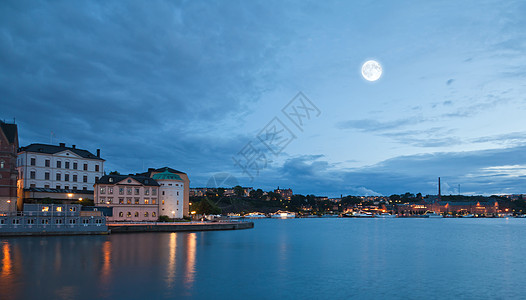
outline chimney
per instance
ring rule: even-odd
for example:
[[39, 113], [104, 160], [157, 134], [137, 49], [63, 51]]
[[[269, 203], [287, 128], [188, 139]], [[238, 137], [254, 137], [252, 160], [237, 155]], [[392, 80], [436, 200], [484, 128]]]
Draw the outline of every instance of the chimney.
[[59, 146], [64, 148], [65, 147], [65, 143], [59, 143]]
[[76, 149], [76, 145], [72, 145], [72, 148], [75, 149]]
[[97, 156], [98, 157], [100, 158], [100, 149], [98, 149], [96, 150]]

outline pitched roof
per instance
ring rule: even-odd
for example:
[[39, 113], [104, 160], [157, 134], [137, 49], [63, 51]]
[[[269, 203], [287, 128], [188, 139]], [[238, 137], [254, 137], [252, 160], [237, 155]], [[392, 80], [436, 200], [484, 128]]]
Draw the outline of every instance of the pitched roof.
[[148, 186], [159, 186], [159, 185], [156, 180], [153, 179], [149, 177], [144, 176], [128, 175], [105, 175], [96, 181], [96, 184], [115, 184], [127, 178], [131, 178], [139, 182], [143, 185]]
[[0, 121], [0, 127], [7, 139], [10, 144], [16, 143], [15, 142], [16, 137], [17, 139], [17, 125], [15, 124], [9, 124], [2, 121]]
[[31, 144], [27, 146], [19, 148], [18, 152], [31, 152], [40, 153], [53, 154], [68, 150], [84, 158], [100, 160], [104, 161], [104, 159], [100, 158], [88, 151], [76, 148], [69, 147], [44, 144], [40, 144], [36, 143], [37, 144]]

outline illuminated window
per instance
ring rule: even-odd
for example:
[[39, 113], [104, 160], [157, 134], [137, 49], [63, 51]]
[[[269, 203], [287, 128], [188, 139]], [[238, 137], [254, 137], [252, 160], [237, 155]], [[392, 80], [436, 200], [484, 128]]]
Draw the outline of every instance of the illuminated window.
[[113, 197], [108, 197], [108, 204], [112, 204], [113, 200]]
[[166, 204], [165, 203], [164, 199], [163, 201], [162, 199], [162, 205]]
[[127, 204], [131, 204], [131, 198], [127, 198]]
[[105, 201], [105, 198], [103, 197], [100, 198], [100, 202], [102, 205]]
[[156, 199], [152, 199], [152, 204], [156, 204]]
[[46, 212], [49, 211], [49, 207], [48, 206], [44, 206], [43, 208], [42, 206], [42, 212]]
[[148, 217], [149, 215], [148, 211], [147, 213], [146, 211], [144, 214], [144, 217]]
[[135, 198], [135, 204], [139, 204], [140, 199], [139, 198]]
[[127, 212], [127, 217], [131, 217], [131, 212]]
[[144, 199], [144, 204], [149, 204], [149, 200], [148, 199]]
[[58, 206], [60, 207], [56, 207], [56, 211], [58, 212], [62, 212], [62, 207]]
[[152, 217], [156, 217], [156, 213], [154, 212], [152, 212]]
[[119, 198], [119, 204], [124, 204], [124, 198]]
[[119, 217], [123, 217], [123, 212], [119, 212]]
[[177, 200], [177, 205], [179, 205], [179, 200]]
[[149, 188], [145, 188], [144, 190], [144, 194], [147, 195], [149, 195]]
[[135, 217], [139, 217], [139, 212], [135, 212]]

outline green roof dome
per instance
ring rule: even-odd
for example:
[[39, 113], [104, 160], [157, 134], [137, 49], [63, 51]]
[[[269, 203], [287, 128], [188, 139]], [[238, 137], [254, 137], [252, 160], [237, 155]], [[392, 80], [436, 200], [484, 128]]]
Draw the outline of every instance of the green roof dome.
[[156, 180], [176, 180], [183, 181], [183, 180], [179, 175], [172, 173], [167, 170], [164, 171], [164, 172], [153, 175], [152, 178]]

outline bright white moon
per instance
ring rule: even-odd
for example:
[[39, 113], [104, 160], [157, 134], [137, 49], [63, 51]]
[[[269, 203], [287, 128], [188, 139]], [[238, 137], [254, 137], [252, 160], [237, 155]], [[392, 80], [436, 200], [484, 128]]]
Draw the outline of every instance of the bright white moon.
[[382, 68], [380, 64], [376, 61], [372, 60], [369, 60], [363, 64], [361, 71], [364, 78], [369, 81], [375, 81], [379, 79], [381, 77], [382, 73]]

